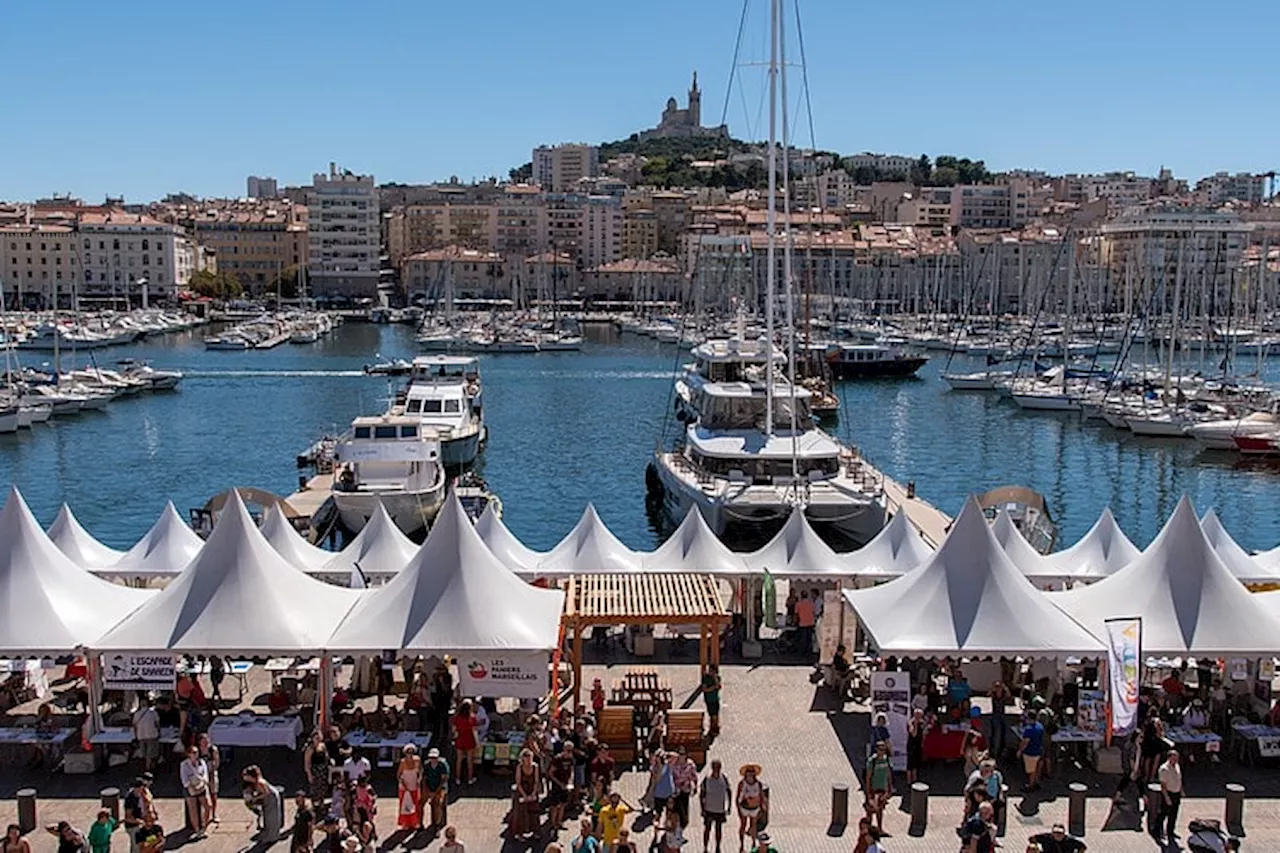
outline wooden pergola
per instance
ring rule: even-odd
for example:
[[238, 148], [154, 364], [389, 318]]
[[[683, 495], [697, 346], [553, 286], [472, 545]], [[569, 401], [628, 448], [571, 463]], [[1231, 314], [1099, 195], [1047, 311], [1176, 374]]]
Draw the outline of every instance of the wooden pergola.
[[720, 631], [731, 618], [721, 600], [718, 580], [713, 575], [694, 573], [607, 573], [570, 575], [564, 582], [566, 596], [561, 628], [573, 631], [573, 662], [575, 704], [581, 701], [583, 636], [596, 626], [629, 625], [694, 624], [699, 626], [699, 661], [702, 669], [720, 662]]

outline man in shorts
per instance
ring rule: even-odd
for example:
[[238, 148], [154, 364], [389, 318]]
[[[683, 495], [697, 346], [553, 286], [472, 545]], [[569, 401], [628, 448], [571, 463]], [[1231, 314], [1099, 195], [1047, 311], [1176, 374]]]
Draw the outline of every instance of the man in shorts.
[[423, 779], [429, 805], [431, 818], [431, 827], [443, 826], [447, 821], [447, 809], [448, 782], [450, 778], [450, 768], [448, 762], [442, 759], [439, 750], [433, 747], [429, 751], [423, 773]]
[[704, 853], [708, 853], [710, 837], [714, 826], [716, 845], [716, 853], [720, 853], [722, 840], [723, 826], [726, 820], [730, 805], [732, 792], [729, 780], [722, 772], [722, 765], [719, 759], [712, 760], [709, 774], [701, 781], [699, 795], [703, 826]]
[[1034, 714], [1029, 712], [1026, 716], [1022, 733], [1022, 737], [1018, 750], [1018, 755], [1022, 758], [1026, 780], [1024, 790], [1031, 791], [1037, 790], [1039, 786], [1039, 773], [1043, 756], [1045, 752], [1045, 728], [1038, 720]]
[[133, 720], [134, 737], [138, 744], [138, 751], [143, 760], [144, 770], [148, 772], [153, 771], [160, 756], [160, 742], [161, 726], [158, 712], [152, 704], [148, 703], [135, 713]]

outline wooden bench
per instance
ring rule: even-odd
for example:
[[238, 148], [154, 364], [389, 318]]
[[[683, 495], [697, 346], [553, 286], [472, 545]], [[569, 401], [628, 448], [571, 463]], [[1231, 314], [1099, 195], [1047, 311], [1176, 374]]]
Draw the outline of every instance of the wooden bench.
[[629, 705], [612, 705], [604, 708], [599, 712], [597, 723], [597, 739], [602, 746], [606, 748], [620, 770], [633, 767], [636, 761], [637, 749], [635, 726], [635, 709]]
[[667, 726], [666, 743], [669, 750], [684, 747], [690, 758], [700, 766], [706, 763], [706, 742], [703, 725], [703, 711], [672, 709], [667, 712]]

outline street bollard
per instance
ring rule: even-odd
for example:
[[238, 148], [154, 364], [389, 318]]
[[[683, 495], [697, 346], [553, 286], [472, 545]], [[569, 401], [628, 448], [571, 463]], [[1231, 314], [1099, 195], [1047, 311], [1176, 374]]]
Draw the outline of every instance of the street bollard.
[[849, 787], [847, 784], [833, 784], [831, 795], [831, 826], [836, 827], [848, 826]]
[[16, 791], [18, 823], [20, 833], [25, 835], [35, 830], [37, 826], [36, 789], [32, 788], [26, 788]]
[[930, 788], [928, 784], [918, 781], [911, 784], [910, 829], [911, 834], [922, 834], [927, 830], [928, 816], [928, 801]]
[[1068, 785], [1069, 791], [1068, 816], [1068, 833], [1078, 837], [1085, 834], [1086, 797], [1088, 789], [1086, 785], [1077, 782], [1073, 782]]
[[1243, 810], [1245, 790], [1245, 786], [1235, 783], [1226, 783], [1225, 818], [1225, 825], [1229, 833], [1236, 835], [1244, 835]]
[[112, 787], [101, 789], [100, 798], [102, 808], [108, 810], [111, 814], [112, 818], [118, 822], [120, 818], [120, 813], [119, 802], [120, 792], [118, 788]]

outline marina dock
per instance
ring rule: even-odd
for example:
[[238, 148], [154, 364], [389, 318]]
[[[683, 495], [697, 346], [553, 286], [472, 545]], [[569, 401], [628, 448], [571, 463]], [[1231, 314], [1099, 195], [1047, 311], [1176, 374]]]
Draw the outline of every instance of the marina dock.
[[884, 474], [883, 485], [887, 511], [892, 515], [902, 512], [930, 546], [936, 549], [944, 540], [952, 522], [949, 516], [902, 484]]

